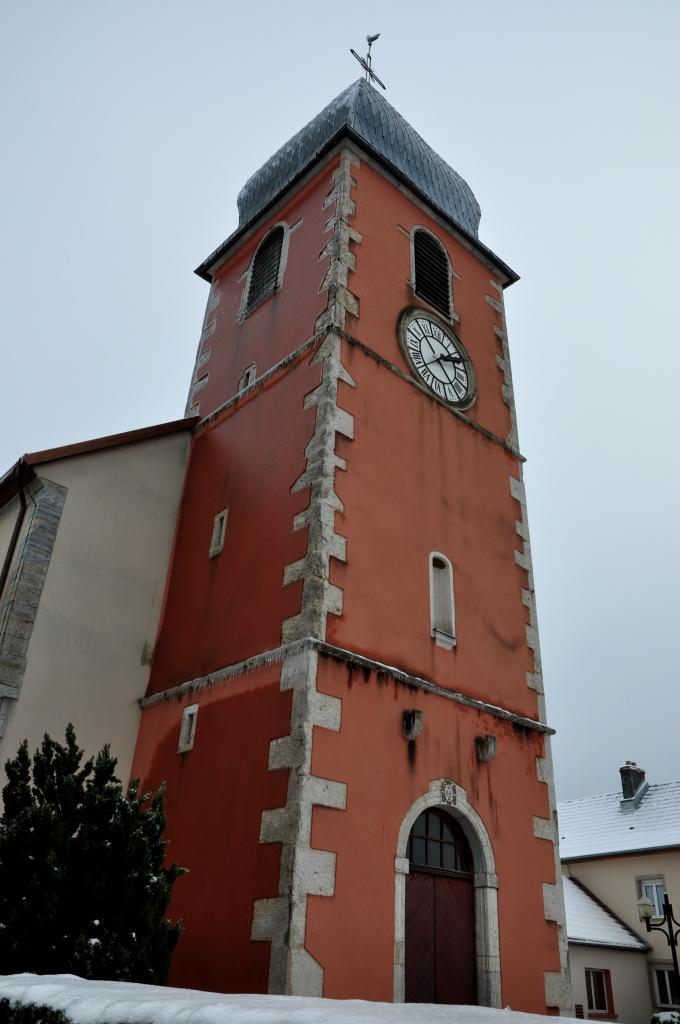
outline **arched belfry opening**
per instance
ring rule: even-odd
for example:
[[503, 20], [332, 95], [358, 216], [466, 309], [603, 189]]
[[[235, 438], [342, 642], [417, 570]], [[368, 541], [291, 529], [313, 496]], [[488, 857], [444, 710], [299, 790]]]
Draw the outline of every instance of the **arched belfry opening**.
[[428, 793], [417, 799], [403, 820], [399, 833], [395, 862], [395, 956], [394, 1001], [430, 1002], [501, 1007], [501, 997], [497, 899], [498, 883], [492, 846], [484, 824], [469, 803], [465, 791], [448, 778], [432, 781]]

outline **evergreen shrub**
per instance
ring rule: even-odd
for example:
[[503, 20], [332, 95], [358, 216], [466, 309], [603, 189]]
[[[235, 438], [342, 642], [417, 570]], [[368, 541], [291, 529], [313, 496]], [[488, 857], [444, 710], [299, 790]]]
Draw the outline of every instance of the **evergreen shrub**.
[[2, 973], [75, 974], [85, 978], [165, 984], [172, 951], [181, 933], [181, 923], [165, 919], [173, 884], [183, 870], [176, 865], [164, 866], [166, 842], [163, 838], [165, 819], [162, 787], [153, 795], [139, 792], [139, 782], [132, 782], [126, 795], [115, 773], [116, 762], [107, 746], [87, 761], [77, 744], [72, 724], [67, 727], [65, 746], [46, 736], [31, 760], [25, 740], [15, 757], [6, 763], [7, 783], [3, 791], [4, 813], [0, 821], [0, 961]]
[[0, 1024], [71, 1024], [71, 1020], [62, 1012], [49, 1007], [33, 1004], [22, 1004], [10, 1001], [3, 997], [0, 1001]]

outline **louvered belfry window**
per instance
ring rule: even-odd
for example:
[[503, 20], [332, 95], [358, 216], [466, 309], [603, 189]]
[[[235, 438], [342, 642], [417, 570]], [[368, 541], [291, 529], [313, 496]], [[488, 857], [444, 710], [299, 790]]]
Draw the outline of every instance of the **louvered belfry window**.
[[265, 299], [275, 292], [277, 288], [284, 233], [284, 228], [279, 226], [273, 229], [264, 239], [256, 253], [251, 270], [245, 314], [247, 314]]
[[448, 258], [443, 247], [435, 238], [425, 231], [416, 230], [414, 237], [415, 293], [449, 320], [451, 315], [450, 275]]

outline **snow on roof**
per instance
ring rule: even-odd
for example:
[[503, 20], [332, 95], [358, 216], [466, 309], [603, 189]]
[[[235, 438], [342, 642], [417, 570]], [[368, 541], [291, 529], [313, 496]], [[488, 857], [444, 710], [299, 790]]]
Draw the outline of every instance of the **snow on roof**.
[[[100, 1024], [104, 1021], [122, 1024], [192, 1024], [545, 1024], [545, 1016], [478, 1007], [420, 1004], [397, 1004], [351, 1000], [335, 1000], [306, 997], [251, 995], [222, 995], [207, 992], [119, 982], [89, 981], [70, 975], [44, 975], [20, 974], [0, 977], [0, 997], [60, 1009], [76, 1024]], [[576, 1020], [561, 1018], [567, 1024]]]
[[648, 948], [647, 943], [637, 936], [596, 901], [584, 888], [568, 877], [563, 877], [568, 941], [580, 944], [644, 951]]
[[680, 781], [650, 785], [637, 806], [621, 809], [621, 792], [557, 802], [561, 859], [566, 860], [680, 846]]

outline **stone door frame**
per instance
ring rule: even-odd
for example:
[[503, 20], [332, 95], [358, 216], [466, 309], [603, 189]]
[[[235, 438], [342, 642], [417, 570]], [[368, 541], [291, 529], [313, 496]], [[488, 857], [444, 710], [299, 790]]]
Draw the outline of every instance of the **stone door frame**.
[[405, 1002], [405, 902], [406, 876], [409, 872], [409, 862], [406, 855], [409, 836], [416, 819], [423, 811], [433, 808], [442, 808], [458, 820], [470, 844], [473, 857], [475, 900], [475, 939], [478, 1004], [502, 1009], [497, 895], [498, 883], [491, 840], [481, 819], [469, 803], [466, 791], [450, 779], [436, 779], [431, 782], [428, 792], [415, 801], [403, 819], [399, 832], [395, 860], [395, 938], [394, 961], [394, 1002]]

